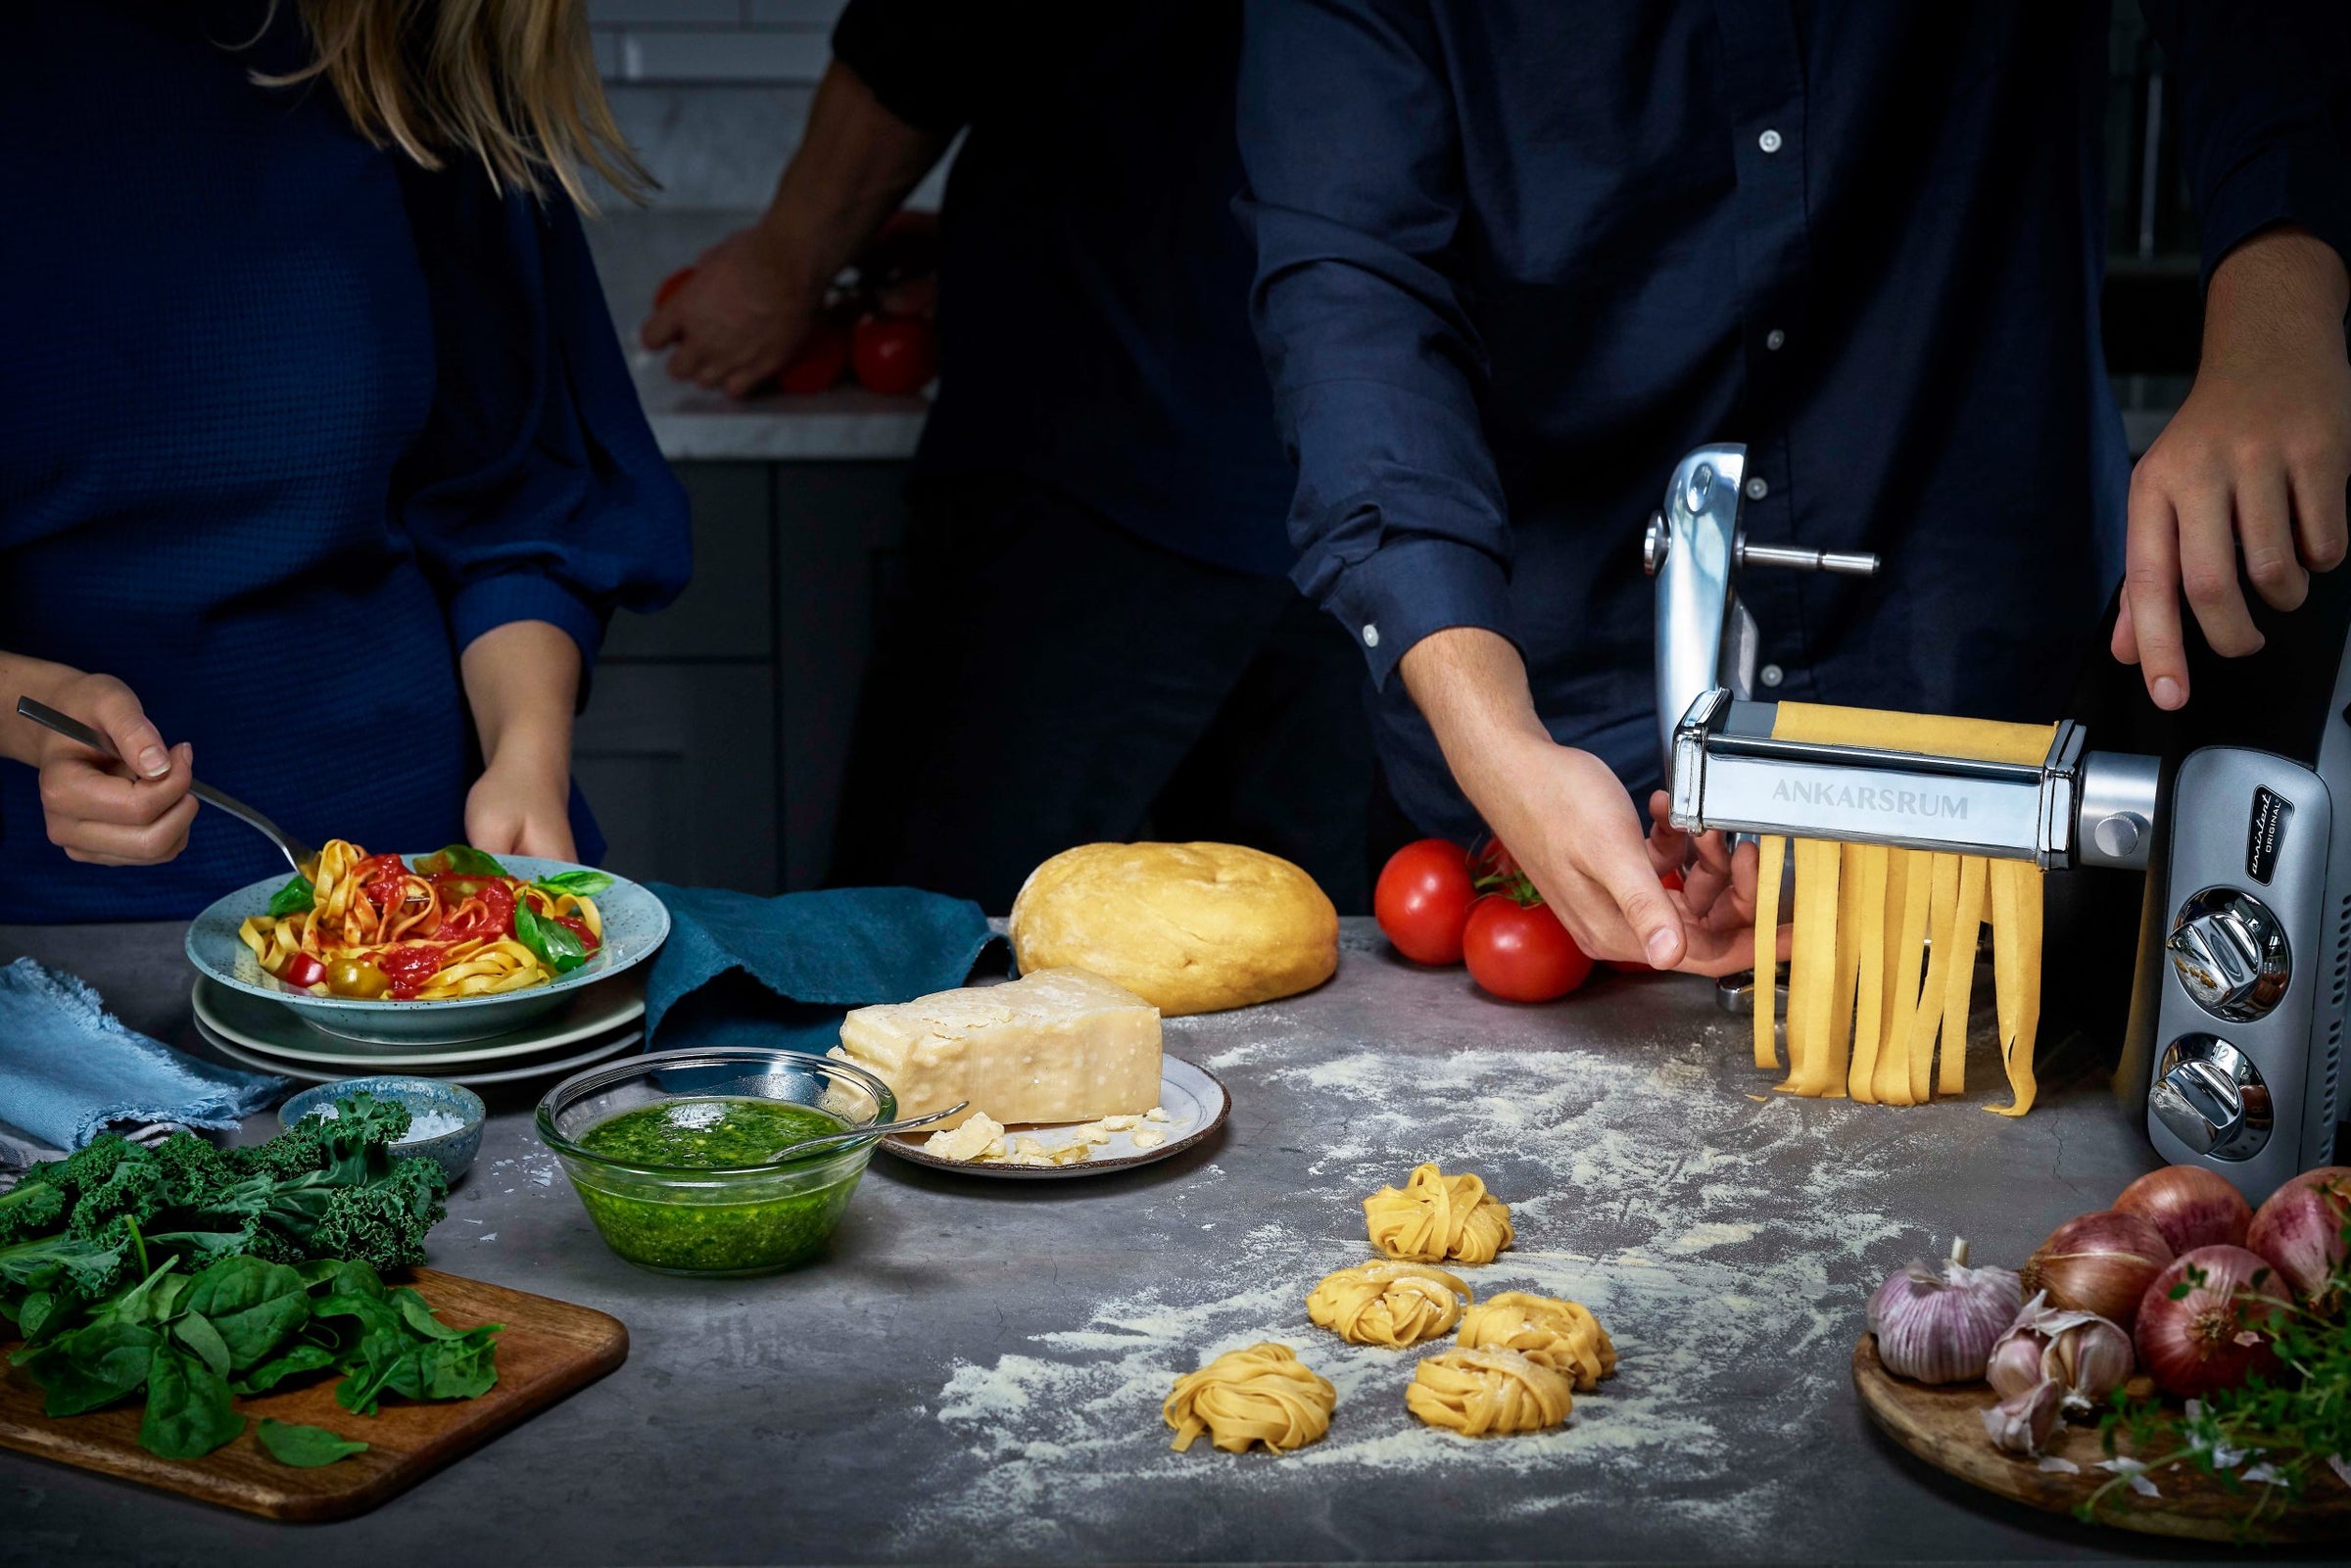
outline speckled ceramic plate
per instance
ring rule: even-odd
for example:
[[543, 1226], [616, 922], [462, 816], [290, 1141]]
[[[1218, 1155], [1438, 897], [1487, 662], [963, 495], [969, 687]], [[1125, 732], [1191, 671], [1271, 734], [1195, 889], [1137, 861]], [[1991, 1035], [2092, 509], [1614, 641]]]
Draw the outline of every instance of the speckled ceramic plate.
[[242, 1050], [274, 1059], [348, 1069], [397, 1071], [466, 1066], [537, 1055], [605, 1036], [644, 1016], [643, 984], [639, 975], [630, 973], [568, 994], [560, 1007], [490, 1039], [442, 1045], [346, 1039], [317, 1032], [276, 1002], [236, 992], [206, 976], [195, 980], [191, 1000], [196, 1019], [214, 1035]]
[[[432, 1001], [365, 1001], [314, 996], [287, 987], [265, 973], [236, 933], [246, 917], [265, 913], [269, 897], [287, 879], [282, 876], [256, 882], [215, 902], [191, 924], [184, 945], [189, 959], [202, 974], [229, 989], [273, 1002], [321, 1032], [344, 1039], [385, 1043], [443, 1044], [500, 1036], [565, 1004], [573, 994], [642, 963], [657, 949], [670, 928], [668, 913], [656, 896], [619, 877], [595, 898], [603, 923], [603, 945], [586, 964], [548, 984], [504, 994]], [[512, 855], [500, 858], [510, 875], [533, 879], [581, 868], [571, 863]]]
[[[1146, 1123], [1142, 1126], [1167, 1133], [1167, 1142], [1148, 1149], [1136, 1149], [1129, 1132], [1112, 1132], [1110, 1144], [1097, 1146], [1087, 1159], [1059, 1166], [1035, 1166], [950, 1160], [927, 1154], [923, 1147], [931, 1135], [928, 1130], [883, 1138], [878, 1148], [907, 1163], [980, 1178], [1023, 1180], [1051, 1180], [1104, 1175], [1165, 1161], [1201, 1143], [1225, 1121], [1230, 1110], [1230, 1094], [1213, 1072], [1176, 1057], [1165, 1054], [1159, 1104], [1171, 1117], [1167, 1123]], [[1032, 1137], [1049, 1153], [1074, 1141], [1079, 1123], [1008, 1128], [1007, 1138]]]
[[[476, 1088], [562, 1076], [643, 1046], [643, 1030], [626, 1026], [616, 1034], [576, 1052], [563, 1050], [514, 1066], [496, 1063], [453, 1067], [419, 1067], [404, 1064], [400, 1070]], [[245, 1050], [224, 1039], [198, 1021], [197, 1031], [216, 1052], [243, 1067], [311, 1083], [334, 1082], [364, 1074], [349, 1069], [296, 1062]]]

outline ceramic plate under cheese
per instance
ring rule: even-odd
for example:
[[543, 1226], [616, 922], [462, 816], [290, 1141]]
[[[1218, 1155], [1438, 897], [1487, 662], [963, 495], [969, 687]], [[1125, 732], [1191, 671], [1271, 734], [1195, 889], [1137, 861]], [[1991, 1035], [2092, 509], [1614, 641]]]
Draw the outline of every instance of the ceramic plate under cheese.
[[[941, 1170], [984, 1178], [1021, 1179], [1061, 1179], [1110, 1174], [1166, 1160], [1199, 1144], [1223, 1124], [1230, 1111], [1230, 1096], [1219, 1079], [1206, 1069], [1172, 1055], [1163, 1055], [1159, 1106], [1169, 1114], [1167, 1123], [1143, 1122], [1138, 1126], [1166, 1133], [1166, 1142], [1147, 1149], [1135, 1148], [1130, 1132], [1111, 1132], [1109, 1144], [1096, 1145], [1087, 1159], [1061, 1165], [1023, 1165], [1004, 1163], [949, 1160], [928, 1154], [923, 1147], [931, 1135], [928, 1130], [884, 1138], [878, 1147], [902, 1161]], [[1006, 1140], [1031, 1137], [1049, 1153], [1075, 1140], [1078, 1128], [1090, 1122], [1059, 1125], [1007, 1127]]]

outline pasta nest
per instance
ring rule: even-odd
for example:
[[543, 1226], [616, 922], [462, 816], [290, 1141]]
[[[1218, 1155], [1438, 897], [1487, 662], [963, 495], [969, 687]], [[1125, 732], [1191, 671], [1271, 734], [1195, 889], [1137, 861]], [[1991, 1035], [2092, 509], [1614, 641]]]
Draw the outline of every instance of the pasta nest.
[[1463, 1349], [1511, 1350], [1568, 1379], [1576, 1392], [1591, 1392], [1601, 1379], [1613, 1375], [1617, 1357], [1608, 1335], [1589, 1309], [1576, 1302], [1519, 1292], [1505, 1292], [1470, 1307], [1463, 1317], [1457, 1343]]
[[1454, 1259], [1471, 1264], [1488, 1263], [1514, 1239], [1507, 1206], [1487, 1193], [1483, 1180], [1472, 1174], [1446, 1177], [1433, 1163], [1415, 1166], [1403, 1188], [1385, 1187], [1363, 1201], [1371, 1244], [1390, 1259], [1432, 1263]]
[[1310, 1319], [1351, 1343], [1401, 1349], [1443, 1335], [1462, 1319], [1463, 1308], [1473, 1297], [1469, 1287], [1454, 1275], [1421, 1262], [1371, 1262], [1336, 1271], [1323, 1278], [1305, 1301]]
[[1571, 1406], [1571, 1384], [1560, 1374], [1511, 1350], [1455, 1349], [1421, 1360], [1405, 1394], [1409, 1410], [1425, 1423], [1474, 1437], [1539, 1431], [1563, 1424]]
[[1263, 1343], [1223, 1354], [1196, 1371], [1179, 1378], [1163, 1405], [1163, 1417], [1177, 1434], [1171, 1448], [1183, 1452], [1205, 1431], [1217, 1449], [1238, 1453], [1259, 1442], [1270, 1451], [1282, 1452], [1319, 1441], [1326, 1434], [1336, 1398], [1334, 1387], [1298, 1360], [1289, 1347], [1275, 1343]]

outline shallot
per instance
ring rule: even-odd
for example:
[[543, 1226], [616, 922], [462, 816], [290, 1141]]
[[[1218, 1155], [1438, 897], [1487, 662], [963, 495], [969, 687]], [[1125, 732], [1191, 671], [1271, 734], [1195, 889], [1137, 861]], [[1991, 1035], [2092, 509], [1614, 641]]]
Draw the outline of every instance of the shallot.
[[1981, 1379], [1992, 1345], [2017, 1312], [2023, 1294], [2016, 1273], [1999, 1267], [1970, 1268], [1962, 1239], [1954, 1241], [1950, 1259], [1939, 1270], [1919, 1261], [1892, 1273], [1870, 1300], [1868, 1317], [1884, 1365], [1897, 1375], [1932, 1385]]
[[2220, 1174], [2202, 1166], [2175, 1165], [2152, 1171], [2130, 1184], [2110, 1207], [2116, 1212], [2136, 1214], [2155, 1224], [2175, 1256], [2208, 1245], [2244, 1246], [2253, 1211], [2236, 1187]]
[[2255, 1375], [2274, 1377], [2281, 1366], [2263, 1328], [2272, 1314], [2261, 1295], [2276, 1290], [2276, 1271], [2258, 1255], [2239, 1247], [2214, 1246], [2197, 1249], [2170, 1263], [2146, 1289], [2136, 1314], [2135, 1343], [2138, 1357], [2160, 1389], [2175, 1396], [2193, 1397], [2239, 1385]]
[[2100, 1403], [2127, 1380], [2134, 1366], [2131, 1337], [2109, 1320], [2092, 1312], [2048, 1307], [2039, 1295], [2025, 1307], [1992, 1351], [1986, 1375], [1996, 1393], [2011, 1399], [2052, 1379], [2060, 1386], [2067, 1409], [2085, 1410]]
[[2032, 1257], [2022, 1272], [2025, 1289], [2045, 1292], [2051, 1307], [2094, 1312], [2128, 1330], [2149, 1282], [2174, 1259], [2173, 1251], [2153, 1222], [2136, 1214], [2106, 1211], [2081, 1215], [2060, 1225]]
[[2253, 1217], [2243, 1245], [2273, 1264], [2299, 1298], [2325, 1307], [2331, 1305], [2319, 1300], [2328, 1293], [2328, 1280], [2345, 1259], [2344, 1227], [2351, 1218], [2351, 1167], [2329, 1166], [2311, 1170], [2292, 1179], [2270, 1197]]

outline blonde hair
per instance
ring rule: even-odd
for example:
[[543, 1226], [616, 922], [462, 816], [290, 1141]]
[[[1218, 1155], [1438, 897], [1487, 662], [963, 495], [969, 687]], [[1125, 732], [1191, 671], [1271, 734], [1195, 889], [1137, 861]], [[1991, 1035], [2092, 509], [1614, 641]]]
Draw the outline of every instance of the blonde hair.
[[451, 155], [478, 158], [495, 189], [525, 191], [543, 199], [558, 187], [582, 212], [596, 211], [580, 170], [590, 167], [632, 200], [640, 200], [654, 182], [627, 147], [610, 114], [593, 57], [582, 0], [296, 0], [315, 59], [299, 71], [255, 77], [265, 85], [292, 85], [322, 77], [334, 91], [352, 124], [376, 147], [395, 146], [425, 169], [440, 169]]

